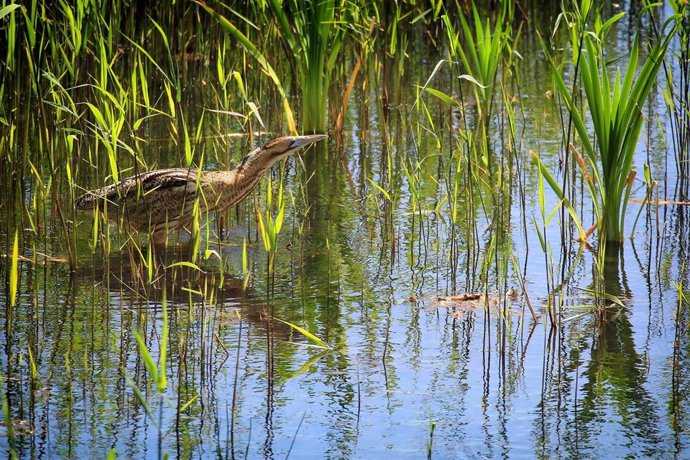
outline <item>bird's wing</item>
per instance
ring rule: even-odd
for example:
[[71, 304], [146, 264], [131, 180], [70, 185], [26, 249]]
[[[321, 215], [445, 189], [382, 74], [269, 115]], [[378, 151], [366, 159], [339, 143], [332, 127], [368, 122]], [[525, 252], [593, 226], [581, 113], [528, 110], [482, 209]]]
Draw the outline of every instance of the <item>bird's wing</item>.
[[198, 173], [195, 169], [173, 168], [152, 171], [132, 176], [117, 183], [82, 195], [75, 200], [75, 208], [80, 209], [93, 209], [99, 201], [108, 203], [112, 205], [117, 205], [128, 202], [132, 202], [155, 190], [160, 194], [170, 193], [175, 195], [181, 192], [194, 191]]

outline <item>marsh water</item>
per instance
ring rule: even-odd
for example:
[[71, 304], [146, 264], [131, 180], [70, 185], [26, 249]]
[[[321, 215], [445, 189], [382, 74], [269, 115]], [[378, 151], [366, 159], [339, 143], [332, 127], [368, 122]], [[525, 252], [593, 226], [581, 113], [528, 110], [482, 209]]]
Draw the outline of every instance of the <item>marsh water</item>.
[[[39, 83], [49, 113], [38, 111], [32, 87], [19, 74], [9, 81], [25, 101], [4, 116], [0, 196], [2, 263], [0, 358], [4, 409], [0, 453], [25, 458], [160, 458], [441, 458], [686, 458], [690, 456], [690, 348], [687, 291], [690, 256], [689, 208], [681, 202], [662, 90], [653, 91], [635, 161], [639, 173], [627, 214], [627, 238], [598, 264], [596, 238], [583, 246], [576, 241], [566, 212], [543, 216], [539, 196], [548, 214], [560, 202], [547, 186], [541, 193], [531, 150], [561, 179], [563, 113], [552, 96], [553, 86], [536, 32], [549, 34], [560, 10], [534, 7], [524, 13], [518, 64], [500, 77], [508, 97], [499, 99], [484, 137], [492, 160], [461, 161], [458, 137], [478, 116], [470, 100], [461, 112], [420, 91], [447, 52], [439, 28], [409, 16], [392, 46], [386, 24], [364, 60], [339, 133], [333, 127], [360, 46], [345, 42], [341, 67], [331, 81], [328, 140], [275, 167], [247, 202], [223, 216], [209, 216], [197, 248], [189, 235], [175, 235], [168, 249], [149, 246], [145, 235], [133, 235], [115, 224], [94, 226], [94, 216], [71, 210], [75, 194], [111, 183], [102, 132], [66, 112], [50, 116], [68, 93], [84, 118], [91, 115], [86, 103], [97, 98], [98, 63], [86, 59], [76, 73], [50, 76], [63, 82], [64, 94], [43, 74]], [[164, 78], [130, 42], [119, 38], [109, 70], [127, 85], [139, 66], [148, 70], [151, 112], [130, 113], [120, 140], [145, 160], [139, 164], [124, 146], [118, 150], [122, 178], [138, 170], [180, 166], [189, 150], [206, 169], [233, 167], [255, 146], [286, 131], [281, 105], [270, 81], [212, 19], [186, 5], [178, 22], [140, 14], [140, 21], [121, 21], [123, 29], [167, 70], [167, 54], [152, 20], [179, 42], [168, 55], [180, 78], [177, 112], [170, 114]], [[265, 214], [268, 186], [276, 190], [282, 181], [285, 216], [273, 264], [263, 245], [255, 207]], [[636, 32], [649, 33], [650, 25], [628, 3], [604, 8], [602, 16], [626, 11], [608, 46], [616, 56], [625, 56]], [[457, 98], [470, 84], [442, 69], [430, 84]], [[136, 334], [161, 370], [161, 343], [166, 344], [164, 389], [158, 390]], [[220, 85], [217, 69], [222, 47], [224, 72], [241, 71], [246, 88], [246, 100], [232, 81]], [[10, 306], [10, 271], [15, 231], [18, 236], [18, 284], [16, 305]], [[658, 183], [656, 204], [641, 204], [647, 193], [641, 171], [646, 162]], [[592, 224], [591, 203], [579, 184], [576, 206], [586, 227]], [[278, 36], [268, 35], [263, 50], [274, 63], [285, 59]], [[468, 175], [465, 168], [492, 162], [493, 172]], [[299, 326], [329, 344], [326, 349], [291, 325]], [[509, 112], [514, 112], [515, 139], [506, 135]], [[292, 81], [290, 65], [277, 65], [286, 83]], [[509, 175], [498, 192], [496, 170]], [[592, 292], [601, 273], [603, 295]], [[290, 104], [299, 107], [298, 91], [294, 88]], [[256, 105], [261, 122], [247, 103]]]

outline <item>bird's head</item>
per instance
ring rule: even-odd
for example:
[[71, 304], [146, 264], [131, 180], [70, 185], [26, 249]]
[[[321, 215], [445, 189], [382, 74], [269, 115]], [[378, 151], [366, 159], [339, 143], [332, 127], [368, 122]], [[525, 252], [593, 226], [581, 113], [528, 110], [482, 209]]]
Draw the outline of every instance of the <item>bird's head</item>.
[[302, 148], [327, 138], [327, 135], [319, 134], [314, 135], [290, 136], [279, 137], [268, 142], [261, 147], [252, 152], [244, 159], [240, 168], [247, 167], [249, 162], [260, 167], [270, 167], [277, 162], [287, 157]]
[[281, 159], [287, 157], [301, 148], [317, 142], [326, 139], [327, 135], [317, 134], [316, 135], [288, 136], [280, 137], [270, 141], [263, 146], [261, 150], [270, 153], [271, 158]]

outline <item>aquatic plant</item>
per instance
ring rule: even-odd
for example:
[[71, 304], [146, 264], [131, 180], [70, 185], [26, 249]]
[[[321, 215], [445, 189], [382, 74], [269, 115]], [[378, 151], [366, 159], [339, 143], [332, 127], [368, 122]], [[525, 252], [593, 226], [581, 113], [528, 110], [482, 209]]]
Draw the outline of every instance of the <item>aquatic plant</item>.
[[[678, 189], [681, 200], [688, 200], [690, 196], [690, 150], [688, 146], [690, 142], [690, 101], [688, 95], [690, 91], [690, 6], [687, 1], [679, 0], [670, 0], [669, 4], [678, 20], [677, 36], [679, 44], [678, 49], [671, 54], [678, 70], [670, 69], [664, 64], [666, 87], [663, 91], [664, 97], [667, 104], [667, 110], [670, 121], [671, 141], [676, 160], [675, 165], [679, 180]], [[653, 15], [649, 15], [651, 20], [655, 24]]]
[[17, 299], [17, 289], [20, 275], [18, 261], [19, 263], [19, 245], [18, 230], [15, 230], [12, 248], [9, 282], [9, 299], [10, 307], [14, 309]]
[[583, 147], [585, 157], [576, 159], [592, 199], [600, 241], [622, 241], [624, 233], [624, 218], [635, 174], [633, 159], [643, 121], [641, 109], [654, 85], [666, 51], [676, 28], [671, 29], [662, 39], [657, 41], [650, 50], [637, 77], [635, 75], [638, 65], [640, 41], [637, 36], [631, 50], [623, 80], [619, 68], [615, 73], [615, 82], [611, 83], [603, 45], [607, 31], [611, 24], [610, 20], [599, 27], [595, 34], [585, 33], [580, 70], [588, 108], [595, 134], [594, 139], [590, 136], [584, 116], [575, 104], [574, 96], [566, 85], [563, 72], [549, 55], [549, 61], [556, 89], [566, 104]]
[[272, 215], [273, 198], [272, 181], [269, 180], [267, 186], [266, 204], [267, 208], [264, 217], [257, 209], [256, 213], [264, 246], [269, 258], [268, 263], [268, 268], [269, 274], [273, 272], [278, 235], [282, 228], [285, 211], [285, 204], [283, 198], [283, 185], [281, 180], [278, 186], [278, 194], [276, 206], [278, 210], [275, 219]]
[[498, 16], [493, 22], [487, 17], [482, 18], [474, 2], [472, 3], [471, 22], [462, 14], [457, 15], [460, 21], [461, 31], [457, 31], [449, 14], [442, 15], [450, 45], [449, 50], [451, 60], [458, 60], [462, 63], [465, 73], [472, 77], [475, 83], [472, 87], [481, 114], [488, 118], [492, 109], [494, 91], [499, 67], [506, 51], [510, 50], [511, 36], [511, 23], [513, 15], [513, 9], [512, 2], [503, 1]]
[[283, 109], [290, 134], [297, 134], [296, 126], [291, 107], [282, 83], [276, 72], [264, 55], [254, 43], [232, 23], [222, 15], [209, 6], [204, 3], [196, 1], [200, 6], [217, 20], [226, 32], [239, 42], [242, 47], [260, 64], [262, 68], [275, 84], [277, 90], [281, 96]]
[[[336, 4], [335, 0], [307, 0], [300, 2], [293, 0], [284, 2], [280, 0], [269, 0], [269, 4], [277, 20], [282, 34], [288, 46], [298, 74], [302, 91], [302, 129], [308, 133], [326, 133], [327, 122], [328, 92], [332, 72], [347, 30], [341, 22], [335, 20]], [[347, 8], [357, 6], [350, 2], [339, 2], [338, 9], [341, 15]], [[288, 10], [291, 21], [286, 13], [286, 9]]]

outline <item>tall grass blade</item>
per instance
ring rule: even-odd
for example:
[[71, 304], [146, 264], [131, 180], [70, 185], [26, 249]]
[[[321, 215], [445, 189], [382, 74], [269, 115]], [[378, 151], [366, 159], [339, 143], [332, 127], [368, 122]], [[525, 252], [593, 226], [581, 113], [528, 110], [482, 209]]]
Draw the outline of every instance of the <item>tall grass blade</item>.
[[19, 272], [18, 261], [19, 257], [18, 250], [18, 230], [15, 230], [15, 232], [12, 249], [11, 262], [9, 282], [10, 283], [9, 287], [10, 307], [14, 307], [16, 304], [18, 287], [19, 279]]
[[258, 62], [274, 83], [282, 99], [282, 103], [284, 112], [290, 133], [297, 134], [297, 130], [293, 115], [285, 92], [281, 82], [273, 68], [261, 51], [236, 27], [226, 18], [204, 3], [194, 0], [194, 1], [218, 21], [223, 29], [239, 42], [248, 53]]

